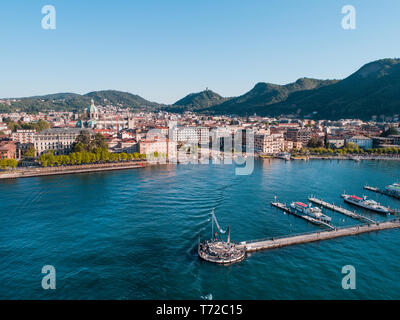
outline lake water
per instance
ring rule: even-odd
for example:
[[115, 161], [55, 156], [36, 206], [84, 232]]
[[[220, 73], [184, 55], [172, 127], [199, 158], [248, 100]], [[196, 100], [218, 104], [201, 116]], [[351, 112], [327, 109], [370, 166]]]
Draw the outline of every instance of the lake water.
[[[400, 230], [392, 230], [295, 246], [250, 254], [243, 262], [229, 266], [220, 266], [201, 261], [197, 256], [198, 239], [210, 239], [211, 233], [210, 212], [213, 208], [222, 227], [231, 226], [233, 242], [312, 231], [320, 228], [271, 208], [270, 203], [276, 195], [281, 202], [304, 201], [311, 194], [342, 205], [341, 193], [364, 194], [394, 208], [400, 208], [400, 201], [362, 190], [365, 183], [382, 187], [399, 180], [400, 162], [304, 161], [257, 160], [252, 175], [236, 177], [234, 165], [171, 165], [134, 170], [23, 179], [12, 181], [0, 181], [0, 299], [200, 299], [210, 293], [214, 299], [400, 299]], [[57, 290], [44, 291], [41, 286], [42, 277], [41, 270], [44, 265], [54, 265], [57, 273]], [[356, 268], [357, 290], [343, 290], [341, 284], [343, 275], [341, 271], [344, 265], [352, 265]], [[332, 223], [337, 226], [351, 225], [358, 222], [334, 212], [323, 210], [333, 219]], [[359, 212], [380, 221], [387, 218], [357, 208]]]

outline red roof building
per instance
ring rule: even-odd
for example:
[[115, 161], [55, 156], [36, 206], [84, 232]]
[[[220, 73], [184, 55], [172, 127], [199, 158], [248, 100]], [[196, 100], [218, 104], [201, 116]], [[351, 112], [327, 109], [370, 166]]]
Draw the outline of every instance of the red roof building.
[[16, 159], [17, 157], [16, 146], [14, 142], [6, 141], [2, 142], [0, 142], [0, 159]]

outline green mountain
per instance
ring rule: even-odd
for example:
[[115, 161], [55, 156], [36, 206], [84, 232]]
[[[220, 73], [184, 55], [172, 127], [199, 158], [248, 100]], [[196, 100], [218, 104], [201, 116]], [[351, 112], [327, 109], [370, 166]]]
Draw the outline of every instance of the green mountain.
[[277, 116], [287, 114], [294, 114], [301, 117], [305, 116], [322, 119], [358, 118], [368, 120], [374, 115], [389, 115], [400, 114], [400, 59], [383, 59], [366, 64], [356, 72], [345, 79], [340, 81], [324, 81], [308, 79], [301, 79], [292, 84], [282, 86], [262, 83], [257, 85], [249, 92], [242, 96], [213, 107], [202, 110], [207, 113], [218, 114], [222, 113], [244, 115], [254, 113], [265, 116]]
[[180, 101], [175, 102], [172, 108], [177, 107], [182, 109], [191, 110], [196, 110], [218, 105], [230, 99], [229, 98], [225, 98], [216, 93], [212, 91], [207, 89], [207, 90], [197, 93], [192, 93], [179, 100]]
[[295, 82], [285, 85], [279, 85], [268, 83], [257, 83], [254, 88], [245, 94], [241, 96], [231, 99], [216, 106], [212, 107], [208, 110], [214, 113], [223, 113], [244, 115], [249, 113], [249, 111], [255, 109], [263, 109], [268, 106], [286, 100], [289, 96], [291, 94], [298, 91], [302, 91], [311, 90], [334, 84], [337, 80], [321, 80], [306, 78], [301, 78]]
[[161, 106], [162, 105], [154, 102], [151, 102], [137, 95], [132, 94], [127, 92], [123, 92], [111, 90], [101, 91], [91, 92], [85, 95], [89, 100], [94, 98], [95, 103], [98, 104], [107, 105], [105, 104], [120, 105], [126, 107], [134, 108], [153, 109]]
[[173, 112], [182, 112], [188, 110], [209, 114], [224, 114], [247, 115], [256, 114], [266, 116], [275, 116], [292, 114], [301, 117], [312, 117], [318, 119], [358, 118], [367, 120], [374, 116], [400, 114], [400, 59], [383, 59], [366, 64], [356, 72], [343, 80], [321, 80], [302, 78], [293, 83], [285, 85], [279, 85], [268, 83], [259, 83], [251, 90], [242, 96], [231, 98], [224, 98], [210, 90], [190, 94], [171, 106], [148, 101], [137, 95], [124, 92], [110, 90], [93, 92], [83, 95], [71, 93], [62, 93], [17, 99], [9, 106], [5, 103], [0, 103], [0, 112], [10, 112], [18, 109], [29, 112], [48, 111], [48, 110], [65, 111], [81, 110], [89, 105], [92, 98], [98, 104], [104, 105], [108, 104], [117, 105], [139, 111], [148, 111], [165, 110]]
[[347, 78], [332, 85], [307, 92], [302, 92], [294, 93], [282, 102], [264, 109], [261, 113], [266, 114], [298, 113], [303, 116], [313, 114], [315, 118], [323, 119], [358, 118], [368, 120], [374, 115], [386, 115], [390, 116], [400, 113], [400, 59], [385, 59], [369, 63]]
[[87, 94], [83, 95], [72, 93], [61, 93], [15, 99], [17, 101], [12, 101], [10, 106], [4, 104], [0, 104], [0, 112], [8, 112], [16, 110], [16, 109], [28, 112], [34, 112], [54, 110], [57, 111], [70, 111], [81, 110], [90, 105], [92, 98], [96, 104], [105, 105], [109, 104], [133, 109], [139, 111], [152, 111], [160, 108], [163, 105], [157, 103], [148, 101], [139, 96], [130, 93], [110, 90], [103, 91], [91, 92]]

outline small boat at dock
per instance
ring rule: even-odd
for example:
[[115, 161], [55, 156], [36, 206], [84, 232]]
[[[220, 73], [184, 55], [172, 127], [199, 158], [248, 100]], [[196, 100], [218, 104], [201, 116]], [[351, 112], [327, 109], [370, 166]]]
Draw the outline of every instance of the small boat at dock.
[[386, 193], [395, 197], [400, 198], [400, 183], [394, 183], [391, 185], [389, 185], [385, 187], [385, 189]]
[[276, 158], [282, 159], [286, 161], [290, 161], [291, 159], [291, 154], [286, 152], [280, 152], [282, 153], [278, 153], [276, 156]]
[[311, 217], [315, 219], [326, 223], [330, 223], [332, 218], [322, 213], [322, 210], [318, 207], [312, 207], [312, 205], [311, 204], [307, 205], [301, 202], [292, 202], [290, 207], [297, 211]]

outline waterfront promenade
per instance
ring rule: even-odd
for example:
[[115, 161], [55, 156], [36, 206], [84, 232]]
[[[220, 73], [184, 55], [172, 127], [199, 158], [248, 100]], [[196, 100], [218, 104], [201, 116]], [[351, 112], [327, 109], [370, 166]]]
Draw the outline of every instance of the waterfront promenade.
[[51, 167], [47, 167], [45, 168], [41, 167], [27, 168], [8, 171], [0, 172], [0, 180], [23, 178], [43, 176], [63, 175], [96, 172], [109, 171], [120, 170], [137, 169], [153, 165], [148, 162], [138, 162], [134, 161], [132, 162], [108, 163], [100, 164], [78, 165], [69, 166]]

